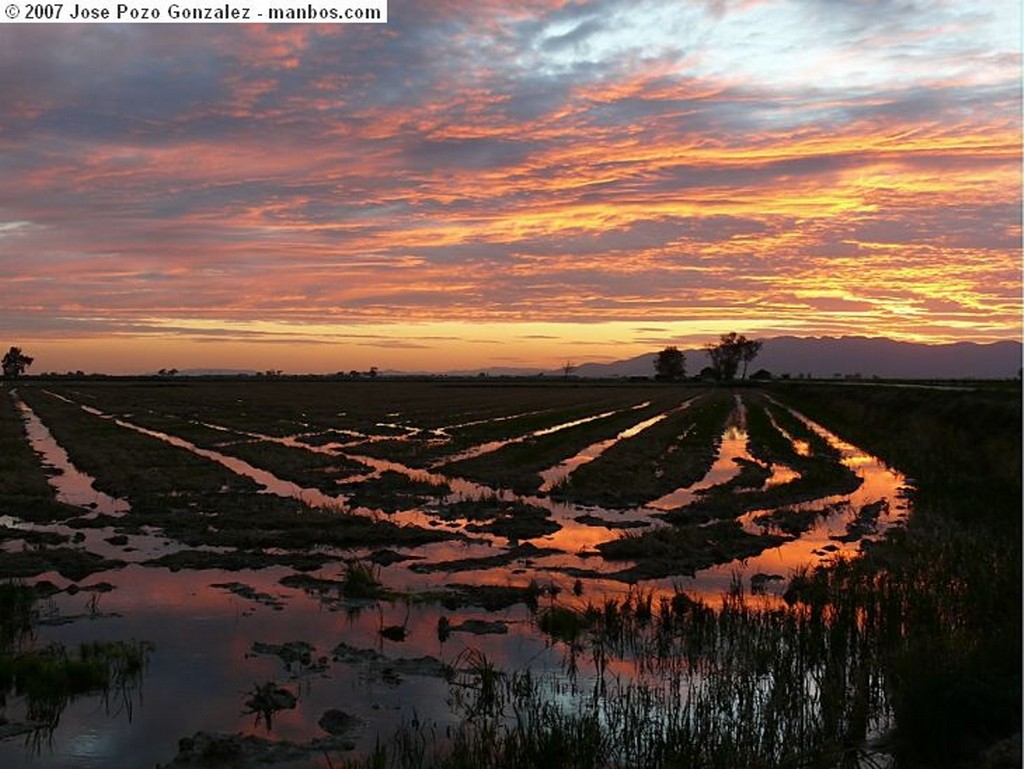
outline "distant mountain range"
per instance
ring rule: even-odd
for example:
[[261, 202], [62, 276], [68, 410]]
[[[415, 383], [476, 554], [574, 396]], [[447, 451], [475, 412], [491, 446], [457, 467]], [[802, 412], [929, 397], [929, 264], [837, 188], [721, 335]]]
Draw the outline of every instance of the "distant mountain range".
[[[937, 345], [900, 342], [885, 338], [847, 337], [800, 338], [787, 336], [767, 339], [759, 355], [749, 367], [748, 375], [762, 368], [777, 376], [788, 374], [793, 377], [804, 375], [819, 378], [855, 376], [889, 378], [927, 379], [1001, 379], [1017, 377], [1022, 365], [1022, 344], [1017, 341], [1005, 341], [987, 344], [965, 342]], [[579, 365], [573, 372], [575, 376], [603, 378], [653, 375], [656, 351], [629, 359], [610, 363], [590, 363]], [[685, 350], [687, 375], [699, 373], [709, 362], [704, 349]]]
[[[791, 377], [808, 376], [816, 378], [849, 377], [907, 379], [1006, 379], [1016, 377], [1022, 368], [1022, 344], [1018, 341], [1006, 341], [984, 344], [966, 342], [938, 345], [929, 345], [855, 336], [805, 338], [785, 336], [765, 340], [760, 354], [749, 366], [748, 375], [764, 368], [776, 377], [787, 374]], [[607, 363], [582, 363], [573, 370], [573, 376], [587, 378], [653, 377], [656, 350], [629, 359]], [[543, 371], [536, 368], [493, 367], [482, 369], [444, 372], [449, 376], [475, 376], [483, 372], [491, 376], [529, 376], [562, 377], [564, 373], [561, 369]], [[189, 369], [176, 372], [180, 376], [252, 376], [262, 372], [224, 369]], [[704, 349], [684, 350], [687, 374], [693, 376], [710, 363]], [[380, 375], [417, 375], [407, 371], [382, 370]], [[417, 372], [421, 375], [432, 376], [427, 372]]]

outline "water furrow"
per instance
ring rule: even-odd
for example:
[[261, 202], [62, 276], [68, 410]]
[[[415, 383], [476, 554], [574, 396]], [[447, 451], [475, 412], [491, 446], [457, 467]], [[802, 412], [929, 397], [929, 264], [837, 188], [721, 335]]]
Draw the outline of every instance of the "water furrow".
[[[772, 399], [775, 405], [793, 414], [840, 452], [842, 462], [861, 478], [862, 484], [851, 494], [825, 496], [810, 502], [785, 507], [799, 513], [819, 513], [812, 526], [798, 536], [777, 547], [747, 559], [739, 565], [735, 562], [712, 567], [680, 582], [683, 587], [712, 597], [725, 591], [737, 572], [748, 578], [756, 574], [777, 575], [781, 586], [795, 570], [831, 558], [852, 556], [859, 551], [863, 538], [849, 536], [850, 528], [856, 520], [859, 512], [867, 506], [878, 505], [879, 515], [873, 526], [875, 535], [882, 535], [887, 528], [903, 524], [908, 511], [905, 501], [908, 485], [907, 479], [901, 473], [886, 466], [884, 462], [841, 438], [803, 415]], [[760, 516], [772, 513], [772, 508], [749, 511], [738, 519], [746, 531], [756, 534], [764, 530], [765, 525], [757, 520]]]
[[[119, 426], [162, 441], [175, 447], [184, 449], [198, 456], [214, 461], [238, 475], [250, 478], [262, 487], [262, 493], [268, 493], [287, 498], [296, 498], [311, 507], [337, 508], [345, 503], [346, 497], [328, 495], [316, 489], [306, 488], [282, 479], [270, 472], [252, 465], [240, 459], [213, 450], [200, 447], [180, 437], [141, 426], [122, 418], [107, 414], [96, 408], [77, 403], [67, 398], [54, 393], [48, 393], [64, 401], [77, 406], [86, 412], [103, 419], [109, 419]], [[211, 429], [219, 429], [211, 425]]]
[[130, 504], [125, 500], [113, 497], [95, 488], [96, 479], [75, 467], [64, 448], [59, 444], [42, 421], [28, 405], [17, 395], [16, 391], [11, 391], [12, 398], [25, 423], [26, 433], [33, 449], [42, 457], [44, 465], [57, 471], [48, 477], [49, 484], [55, 489], [57, 501], [75, 506], [91, 509], [94, 514], [121, 515], [130, 510]]
[[619, 442], [636, 436], [645, 430], [662, 421], [672, 414], [688, 407], [695, 400], [691, 398], [677, 407], [640, 422], [622, 431], [612, 438], [597, 442], [586, 447], [573, 456], [550, 468], [539, 473], [544, 482], [539, 488], [539, 492], [546, 493], [559, 484], [563, 482], [579, 467], [595, 460], [611, 447]]
[[714, 463], [702, 479], [691, 485], [679, 488], [648, 503], [647, 507], [657, 510], [668, 510], [685, 506], [696, 499], [700, 491], [729, 481], [739, 473], [741, 468], [737, 460], [755, 461], [748, 451], [748, 434], [746, 430], [746, 407], [740, 396], [735, 395], [736, 406], [728, 418], [721, 440], [717, 456]]
[[[304, 445], [297, 436], [274, 437], [255, 432], [234, 431], [211, 423], [206, 426], [258, 440], [272, 441], [299, 450], [342, 456], [366, 466], [370, 471], [361, 479], [368, 480], [390, 471], [414, 480], [451, 488], [450, 494], [441, 504], [469, 500], [513, 502], [544, 509], [560, 527], [556, 532], [523, 540], [561, 552], [539, 557], [531, 568], [538, 570], [581, 570], [604, 582], [598, 575], [612, 574], [623, 567], [623, 563], [606, 562], [595, 553], [596, 546], [618, 536], [620, 527], [649, 524], [654, 514], [693, 499], [699, 491], [729, 481], [740, 469], [736, 459], [752, 460], [747, 449], [745, 406], [739, 397], [726, 426], [715, 463], [701, 481], [641, 507], [622, 512], [555, 501], [544, 495], [520, 495], [431, 469], [412, 468], [396, 461], [339, 452], [333, 447]], [[889, 470], [877, 460], [797, 413], [793, 413], [842, 453], [843, 461], [866, 480], [856, 494], [823, 498], [798, 506], [801, 510], [819, 510], [826, 513], [813, 528], [781, 546], [744, 561], [712, 567], [685, 581], [689, 589], [710, 597], [724, 589], [738, 568], [747, 576], [766, 570], [791, 570], [832, 552], [852, 550], [857, 542], [836, 543], [860, 506], [897, 497], [904, 480], [899, 474]], [[211, 460], [260, 484], [266, 492], [299, 500], [308, 505], [338, 509], [350, 501], [346, 495], [330, 495], [295, 484], [237, 458], [193, 444], [188, 440], [108, 415], [92, 407], [77, 405], [92, 414], [114, 420], [118, 425], [165, 442]], [[472, 532], [472, 544], [441, 543], [416, 550], [426, 563], [463, 558], [469, 553], [493, 553], [512, 544], [516, 540], [488, 533]], [[386, 515], [393, 522], [424, 527], [442, 525], [458, 532], [474, 521], [444, 519], [428, 504]], [[473, 581], [509, 580], [511, 575], [508, 564], [474, 569]], [[602, 440], [548, 471], [586, 463], [589, 452], [598, 455], [611, 443]], [[635, 436], [665, 418], [670, 411], [641, 421], [620, 433], [612, 442]], [[765, 528], [756, 518], [769, 510], [758, 510], [742, 515], [738, 521], [753, 534]], [[601, 414], [547, 428], [530, 435], [552, 432], [606, 416]], [[884, 513], [879, 522], [880, 529], [891, 524], [897, 517], [894, 511]], [[349, 512], [377, 517], [385, 514], [381, 510], [356, 508]], [[786, 469], [774, 472], [768, 483], [781, 482]]]
[[[533, 438], [541, 437], [609, 417], [622, 412], [627, 409], [616, 409], [562, 423], [508, 439], [497, 440], [487, 442], [450, 456], [444, 457], [434, 462], [432, 467], [436, 467], [478, 457], [498, 450], [506, 446], [524, 442]], [[646, 401], [629, 408], [632, 410], [640, 410], [650, 405], [650, 401]]]

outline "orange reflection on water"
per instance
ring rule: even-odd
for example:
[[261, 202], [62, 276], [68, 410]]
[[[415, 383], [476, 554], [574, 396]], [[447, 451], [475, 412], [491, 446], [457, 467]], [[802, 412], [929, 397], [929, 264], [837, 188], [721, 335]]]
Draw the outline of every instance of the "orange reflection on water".
[[[844, 542], [839, 539], [847, 533], [847, 526], [864, 506], [885, 500], [888, 504], [883, 507], [875, 526], [879, 534], [891, 526], [899, 524], [906, 517], [907, 509], [904, 500], [906, 480], [902, 474], [888, 467], [881, 461], [842, 439], [799, 413], [792, 412], [841, 453], [842, 463], [855, 472], [863, 483], [851, 494], [831, 496], [792, 507], [799, 510], [832, 510], [799, 537], [741, 562], [735, 562], [713, 567], [679, 582], [688, 590], [716, 604], [736, 576], [748, 579], [755, 574], [778, 575], [784, 579], [773, 582], [766, 600], [778, 600], [778, 593], [796, 571], [832, 558], [853, 556], [860, 550], [860, 541]], [[753, 520], [764, 511], [757, 510], [742, 516], [740, 522], [752, 533], [760, 533], [761, 527]]]
[[655, 509], [666, 510], [682, 507], [694, 501], [698, 492], [729, 481], [740, 472], [740, 465], [737, 460], [755, 461], [748, 450], [748, 434], [746, 430], [746, 409], [740, 396], [735, 395], [736, 406], [730, 413], [720, 443], [718, 456], [704, 477], [697, 483], [678, 489], [651, 502], [647, 506]]
[[781, 464], [776, 463], [771, 465], [772, 475], [765, 481], [764, 488], [766, 489], [792, 482], [800, 477], [799, 473], [791, 467]]

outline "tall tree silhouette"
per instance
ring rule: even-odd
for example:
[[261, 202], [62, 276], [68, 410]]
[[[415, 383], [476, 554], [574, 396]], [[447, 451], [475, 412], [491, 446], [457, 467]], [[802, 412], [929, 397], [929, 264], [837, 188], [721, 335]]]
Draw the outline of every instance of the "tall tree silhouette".
[[2, 369], [4, 378], [14, 379], [21, 375], [33, 362], [35, 358], [25, 355], [20, 347], [12, 346], [2, 359]]
[[709, 357], [717, 380], [722, 381], [730, 381], [734, 379], [741, 363], [743, 364], [742, 376], [745, 380], [748, 365], [757, 357], [763, 345], [763, 341], [749, 339], [734, 332], [720, 335], [719, 343], [709, 343], [705, 345], [705, 350]]
[[676, 347], [670, 346], [659, 352], [654, 362], [656, 373], [656, 379], [666, 381], [679, 381], [685, 377], [685, 355]]
[[747, 372], [748, 364], [756, 358], [760, 351], [763, 345], [763, 340], [744, 340], [742, 344], [742, 348], [740, 352], [740, 357], [743, 364], [742, 375], [743, 380], [747, 378]]

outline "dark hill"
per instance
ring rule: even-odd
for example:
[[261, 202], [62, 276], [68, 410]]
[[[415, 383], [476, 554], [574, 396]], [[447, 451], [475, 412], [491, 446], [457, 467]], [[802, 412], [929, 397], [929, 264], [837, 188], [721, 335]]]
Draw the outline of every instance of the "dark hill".
[[[1017, 376], [1022, 364], [1022, 346], [1018, 341], [1004, 341], [988, 344], [964, 342], [938, 345], [929, 345], [866, 337], [812, 338], [779, 337], [766, 340], [761, 353], [751, 366], [749, 373], [764, 367], [775, 375], [789, 374], [795, 377], [802, 374], [817, 377], [850, 376], [921, 379], [1003, 379]], [[582, 364], [574, 371], [575, 375], [583, 377], [653, 376], [653, 361], [656, 353], [652, 352], [631, 359], [605, 364]], [[709, 363], [704, 350], [685, 350], [687, 373], [694, 374]]]

